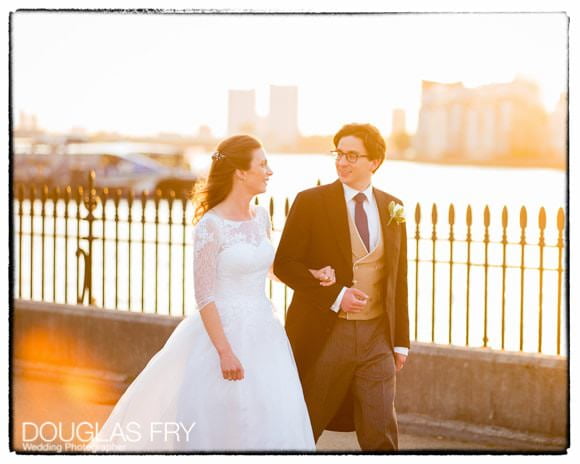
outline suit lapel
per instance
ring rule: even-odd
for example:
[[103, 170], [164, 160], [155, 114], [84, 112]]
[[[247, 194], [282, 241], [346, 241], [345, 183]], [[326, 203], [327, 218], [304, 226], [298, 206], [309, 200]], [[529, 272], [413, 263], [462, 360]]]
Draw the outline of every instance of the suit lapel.
[[327, 188], [324, 195], [327, 215], [339, 247], [340, 251], [349, 267], [352, 268], [352, 254], [346, 204], [344, 196], [344, 191], [341, 183], [338, 179]]
[[388, 196], [383, 192], [374, 188], [373, 191], [377, 203], [384, 243], [385, 265], [386, 263], [385, 270], [387, 280], [398, 261], [400, 242], [400, 231], [397, 223], [393, 221], [387, 226], [389, 221], [388, 206]]
[[[349, 267], [352, 267], [352, 251], [346, 204], [344, 197], [344, 190], [340, 181], [338, 180], [328, 186], [324, 193], [324, 197], [328, 219], [332, 227], [340, 251]], [[373, 187], [373, 192], [376, 199], [384, 242], [385, 265], [386, 276], [389, 276], [398, 262], [400, 243], [400, 229], [397, 223], [393, 221], [387, 226], [389, 221], [388, 208], [388, 196], [383, 192]]]

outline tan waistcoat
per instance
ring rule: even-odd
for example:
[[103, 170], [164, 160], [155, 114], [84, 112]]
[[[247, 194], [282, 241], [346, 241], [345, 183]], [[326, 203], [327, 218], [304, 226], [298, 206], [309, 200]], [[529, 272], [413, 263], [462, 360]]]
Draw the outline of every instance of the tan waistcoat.
[[347, 212], [352, 251], [353, 273], [353, 287], [362, 291], [368, 295], [369, 299], [363, 311], [356, 313], [347, 313], [341, 310], [339, 311], [338, 316], [339, 317], [351, 320], [367, 320], [376, 318], [384, 313], [384, 246], [382, 232], [379, 228], [379, 235], [377, 243], [374, 249], [368, 253], [354, 222]]

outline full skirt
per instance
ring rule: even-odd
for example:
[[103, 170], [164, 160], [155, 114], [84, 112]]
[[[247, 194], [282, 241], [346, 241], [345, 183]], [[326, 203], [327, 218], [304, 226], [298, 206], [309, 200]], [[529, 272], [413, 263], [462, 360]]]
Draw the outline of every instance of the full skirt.
[[291, 348], [281, 323], [276, 317], [268, 299], [248, 308], [237, 308], [234, 304], [220, 312], [225, 333], [245, 372], [245, 378], [240, 381], [223, 380], [219, 357], [205, 329], [199, 312], [185, 318], [180, 322], [161, 350], [156, 353], [119, 399], [106, 422], [85, 449], [92, 452], [157, 451], [163, 452], [278, 451], [314, 451], [315, 447], [309, 417]]

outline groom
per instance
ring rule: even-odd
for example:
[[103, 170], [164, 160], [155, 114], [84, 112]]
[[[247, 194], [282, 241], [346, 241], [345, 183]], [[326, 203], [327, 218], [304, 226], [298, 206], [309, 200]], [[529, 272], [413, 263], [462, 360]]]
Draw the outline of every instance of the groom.
[[[287, 313], [286, 328], [298, 368], [315, 438], [319, 438], [324, 429], [347, 431], [355, 430], [362, 450], [398, 450], [398, 430], [394, 406], [395, 392], [395, 374], [404, 366], [410, 344], [407, 299], [407, 268], [406, 231], [400, 200], [372, 186], [372, 177], [385, 158], [385, 142], [377, 129], [369, 124], [347, 124], [334, 137], [337, 181], [301, 192], [297, 196], [288, 215], [274, 262], [274, 273], [295, 291]], [[319, 269], [330, 265], [334, 270], [336, 283], [323, 287], [307, 269]]]

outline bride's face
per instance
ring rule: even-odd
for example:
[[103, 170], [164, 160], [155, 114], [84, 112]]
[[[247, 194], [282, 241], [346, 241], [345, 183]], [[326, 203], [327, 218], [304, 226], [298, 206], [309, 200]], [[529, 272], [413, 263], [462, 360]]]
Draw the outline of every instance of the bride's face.
[[266, 191], [269, 178], [273, 173], [268, 164], [264, 150], [260, 148], [255, 150], [254, 150], [250, 167], [247, 171], [239, 171], [240, 175], [241, 175], [242, 185], [253, 195], [262, 193]]

